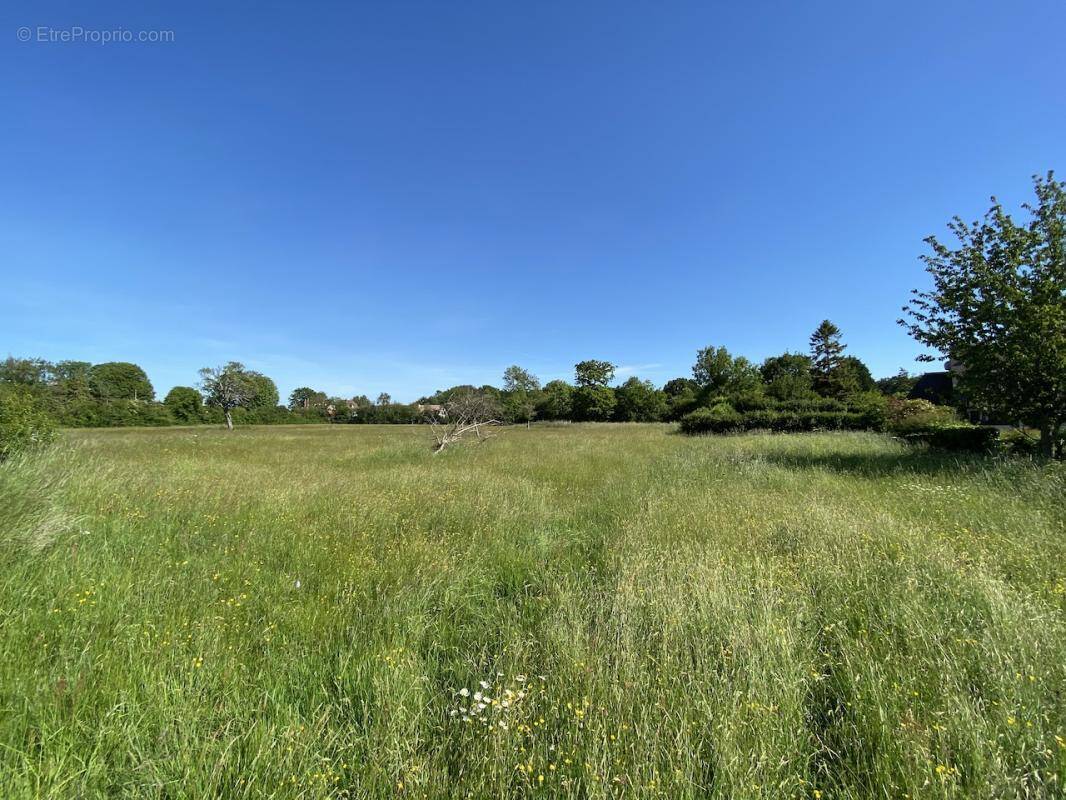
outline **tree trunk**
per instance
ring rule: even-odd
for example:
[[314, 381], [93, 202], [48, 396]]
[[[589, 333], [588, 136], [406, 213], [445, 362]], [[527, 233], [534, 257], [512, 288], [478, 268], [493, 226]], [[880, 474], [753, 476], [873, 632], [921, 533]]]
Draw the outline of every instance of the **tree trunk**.
[[225, 418], [227, 429], [231, 431], [233, 430], [233, 423], [230, 409], [225, 409]]
[[1041, 455], [1050, 459], [1054, 457], [1055, 453], [1055, 439], [1057, 432], [1057, 424], [1051, 420], [1043, 420], [1040, 425], [1040, 439], [1039, 443]]

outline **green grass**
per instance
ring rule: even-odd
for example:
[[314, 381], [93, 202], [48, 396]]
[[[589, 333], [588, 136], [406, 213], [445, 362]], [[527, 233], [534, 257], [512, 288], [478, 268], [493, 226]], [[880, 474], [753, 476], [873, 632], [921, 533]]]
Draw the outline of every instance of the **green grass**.
[[[885, 437], [863, 434], [685, 438], [662, 426], [576, 426], [504, 430], [497, 439], [431, 456], [426, 429], [402, 427], [316, 426], [236, 430], [183, 429], [72, 431], [48, 456], [0, 465], [0, 798], [165, 797], [361, 798], [365, 797], [962, 798], [1063, 797], [1066, 777], [1066, 474], [1060, 465], [963, 461], [910, 452]], [[461, 689], [489, 694], [497, 703], [472, 716]]]

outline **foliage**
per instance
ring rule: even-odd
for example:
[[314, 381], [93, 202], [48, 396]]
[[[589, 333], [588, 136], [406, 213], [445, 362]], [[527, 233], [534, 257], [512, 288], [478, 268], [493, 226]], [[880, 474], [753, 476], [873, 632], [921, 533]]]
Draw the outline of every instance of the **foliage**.
[[779, 400], [788, 400], [808, 398], [814, 395], [810, 356], [802, 354], [786, 352], [779, 356], [767, 357], [759, 368], [761, 377], [766, 387], [766, 394]]
[[846, 381], [848, 374], [840, 370], [843, 360], [843, 351], [847, 348], [841, 341], [841, 330], [829, 320], [823, 320], [810, 337], [811, 367], [814, 389], [823, 396], [842, 397], [852, 388]]
[[616, 367], [611, 362], [596, 360], [586, 360], [575, 364], [575, 382], [577, 387], [606, 387], [614, 378]]
[[570, 420], [573, 410], [573, 396], [574, 388], [563, 380], [553, 380], [546, 384], [540, 395], [537, 404], [537, 415], [540, 419], [553, 420]]
[[738, 412], [726, 404], [719, 404], [712, 408], [699, 409], [681, 418], [680, 431], [688, 434], [711, 433], [727, 433], [743, 431], [762, 430], [777, 432], [804, 432], [824, 430], [878, 430], [882, 424], [880, 415], [875, 410], [855, 411], [809, 411], [757, 410]]
[[608, 421], [613, 417], [616, 401], [615, 391], [611, 387], [595, 384], [586, 384], [578, 386], [574, 391], [572, 398], [572, 410], [573, 418], [580, 421]]
[[273, 380], [259, 372], [248, 370], [246, 376], [253, 389], [251, 396], [243, 405], [250, 410], [263, 409], [269, 409], [273, 411], [279, 404], [279, 395], [277, 387]]
[[324, 408], [327, 402], [327, 396], [323, 392], [315, 390], [309, 387], [299, 387], [291, 392], [288, 401], [288, 406], [290, 410], [318, 408]]
[[35, 395], [23, 385], [7, 386], [0, 384], [0, 462], [18, 453], [36, 448], [51, 442], [56, 437], [55, 423], [41, 408]]
[[89, 383], [93, 394], [98, 398], [108, 400], [133, 400], [150, 401], [154, 399], [154, 390], [144, 370], [136, 364], [125, 362], [108, 362], [92, 366], [88, 374]]
[[996, 449], [999, 432], [997, 428], [989, 426], [977, 426], [960, 424], [955, 426], [933, 427], [904, 434], [902, 438], [911, 443], [927, 445], [934, 449], [957, 452], [990, 453]]
[[876, 391], [878, 387], [868, 367], [858, 358], [854, 356], [843, 356], [837, 371], [837, 382], [842, 388], [843, 395]]
[[1048, 456], [1065, 454], [1055, 443], [1066, 420], [1066, 186], [1049, 172], [1045, 178], [1034, 177], [1036, 205], [1025, 205], [1030, 218], [1019, 225], [993, 197], [993, 205], [982, 220], [967, 224], [957, 216], [948, 226], [959, 242], [954, 250], [931, 235], [925, 240], [933, 252], [922, 257], [934, 286], [926, 291], [915, 290], [901, 323], [916, 340], [963, 365], [957, 376], [959, 388], [969, 404], [1009, 419], [1025, 422], [1040, 430], [1043, 453]]
[[744, 357], [733, 358], [725, 347], [707, 347], [698, 351], [697, 358], [692, 370], [694, 380], [706, 396], [728, 393], [737, 393], [753, 389], [760, 381], [760, 376], [756, 367]]
[[886, 395], [894, 395], [902, 397], [906, 397], [914, 387], [918, 379], [918, 375], [910, 375], [906, 370], [901, 368], [897, 374], [890, 377], [879, 379], [876, 383], [879, 390]]
[[193, 424], [202, 421], [203, 411], [203, 399], [199, 391], [191, 387], [176, 386], [169, 391], [164, 401], [164, 405], [177, 422], [187, 424]]
[[540, 390], [540, 383], [538, 378], [530, 372], [516, 365], [512, 365], [505, 370], [503, 376], [503, 392], [525, 391], [528, 395]]
[[383, 392], [378, 395], [376, 401], [376, 405], [381, 406], [387, 406], [393, 403], [390, 394]]
[[886, 409], [886, 425], [889, 430], [899, 433], [955, 424], [958, 422], [956, 413], [951, 407], [934, 404], [926, 400], [918, 399], [913, 400], [888, 397]]
[[616, 405], [614, 414], [616, 420], [626, 422], [655, 422], [663, 419], [667, 411], [666, 395], [655, 387], [650, 381], [642, 381], [636, 377], [631, 377], [615, 390]]

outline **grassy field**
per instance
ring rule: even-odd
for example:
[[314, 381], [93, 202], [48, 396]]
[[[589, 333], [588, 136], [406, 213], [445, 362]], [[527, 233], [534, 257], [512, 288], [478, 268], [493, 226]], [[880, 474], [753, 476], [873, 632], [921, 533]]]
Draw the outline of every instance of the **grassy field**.
[[0, 466], [0, 798], [207, 797], [348, 798], [378, 797], [987, 798], [1066, 797], [1066, 470], [1018, 463], [966, 462], [911, 453], [885, 437], [861, 434], [683, 438], [664, 426], [576, 426], [505, 430], [496, 440], [432, 456], [422, 428], [335, 426], [70, 432], [48, 457]]

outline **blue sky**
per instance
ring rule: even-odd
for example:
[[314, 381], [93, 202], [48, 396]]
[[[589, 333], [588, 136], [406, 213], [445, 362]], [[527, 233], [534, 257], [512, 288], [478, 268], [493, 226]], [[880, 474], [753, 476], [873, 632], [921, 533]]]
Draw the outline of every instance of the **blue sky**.
[[[506, 365], [519, 362], [545, 379], [571, 376], [574, 361], [603, 357], [657, 383], [688, 372], [697, 349], [713, 343], [757, 360], [786, 349], [805, 350], [811, 329], [828, 316], [878, 377], [913, 365], [918, 348], [895, 323], [909, 290], [926, 282], [917, 256], [953, 214], [976, 217], [993, 192], [1012, 207], [1028, 199], [1031, 173], [1066, 167], [1066, 2], [1041, 3], [302, 3], [13, 3], [0, 10], [0, 166], [0, 352], [53, 359], [130, 360], [145, 366], [160, 395], [175, 384], [193, 384], [199, 367], [238, 359], [274, 378], [283, 394], [304, 384], [342, 395], [387, 391], [402, 401], [460, 382], [497, 382]], [[172, 43], [38, 41], [79, 25], [84, 30], [173, 30]]]

